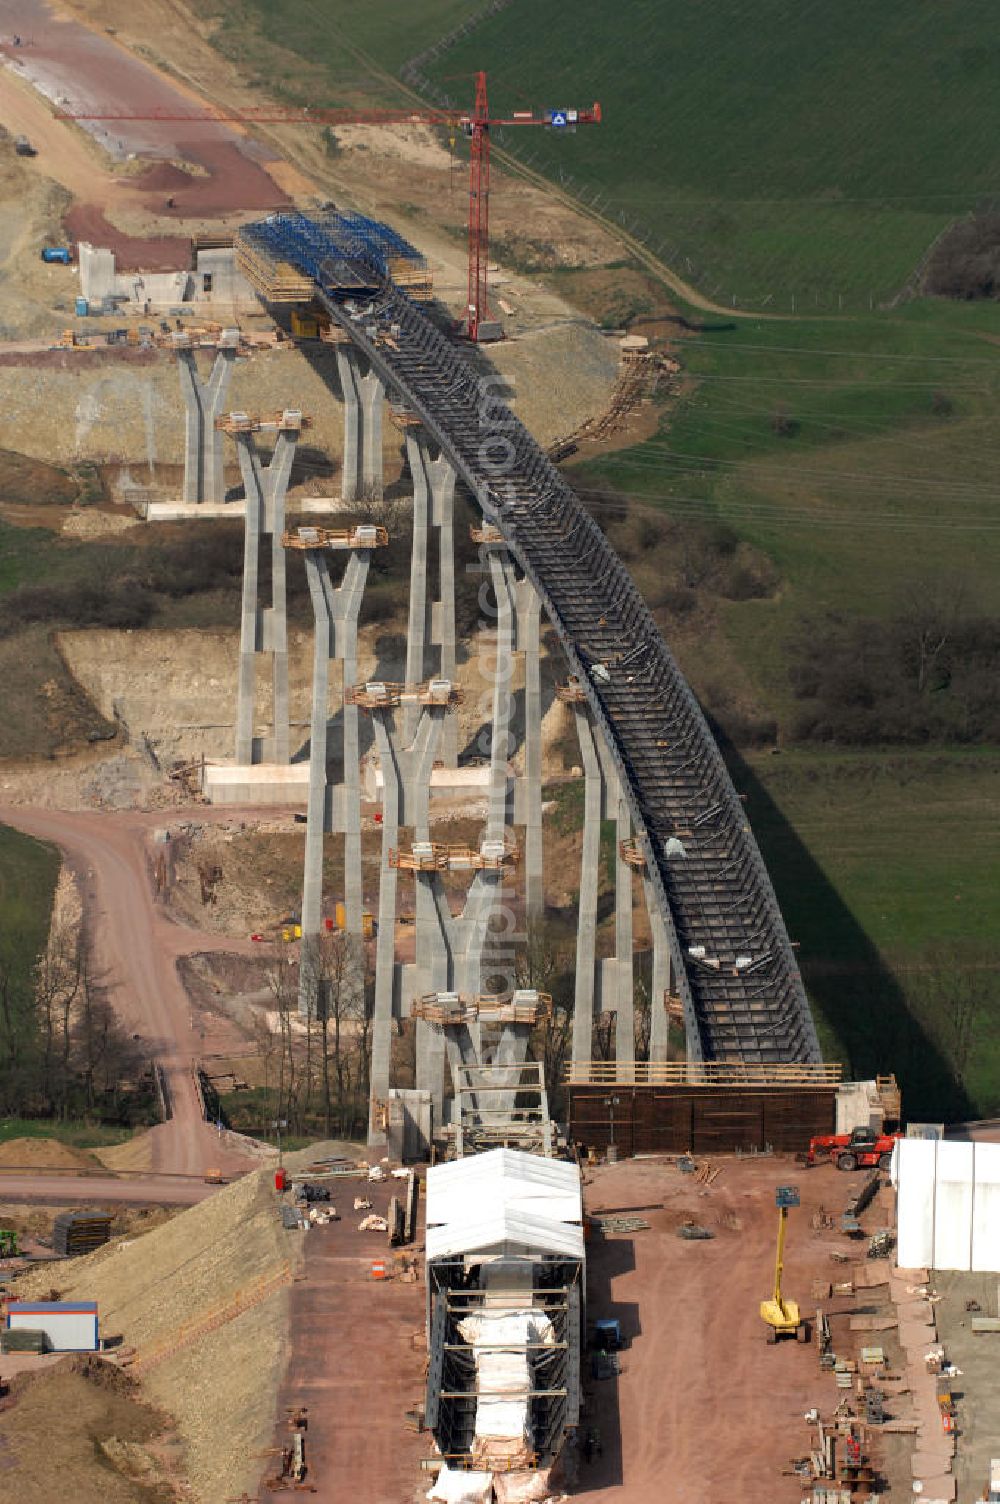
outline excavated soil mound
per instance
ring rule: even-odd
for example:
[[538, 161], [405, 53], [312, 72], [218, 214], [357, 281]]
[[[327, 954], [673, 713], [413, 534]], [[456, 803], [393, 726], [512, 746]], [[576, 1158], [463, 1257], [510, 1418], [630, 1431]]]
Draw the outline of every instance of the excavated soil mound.
[[95, 1157], [109, 1169], [118, 1170], [145, 1171], [152, 1168], [152, 1140], [149, 1132], [145, 1132], [124, 1143], [95, 1150]]
[[169, 163], [159, 163], [137, 176], [134, 180], [135, 186], [147, 191], [161, 191], [169, 193], [190, 186], [195, 173]]
[[[261, 1466], [252, 1454], [267, 1444], [274, 1428], [276, 1397], [287, 1357], [289, 1288], [281, 1279], [297, 1270], [302, 1254], [302, 1234], [283, 1229], [271, 1168], [250, 1174], [143, 1236], [131, 1235], [59, 1268], [61, 1298], [97, 1300], [103, 1337], [120, 1337], [123, 1349], [136, 1349], [142, 1392], [174, 1418], [183, 1452], [181, 1467], [196, 1504], [217, 1504], [255, 1482]], [[32, 1300], [47, 1295], [54, 1273], [40, 1269], [19, 1281], [19, 1294]], [[351, 1152], [350, 1146], [316, 1145], [309, 1151], [284, 1157], [292, 1169], [320, 1154]], [[6, 1497], [0, 1449], [0, 1501]], [[60, 1493], [55, 1489], [44, 1497], [47, 1504]], [[156, 1497], [136, 1491], [136, 1501]], [[128, 1441], [128, 1434], [116, 1430], [113, 1435]], [[124, 1451], [110, 1459], [120, 1465]]]
[[149, 1444], [157, 1444], [167, 1428], [166, 1417], [138, 1398], [138, 1386], [127, 1374], [99, 1358], [80, 1354], [36, 1373], [24, 1373], [14, 1378], [0, 1420], [0, 1499], [16, 1498], [20, 1504], [51, 1504], [51, 1500], [70, 1495], [75, 1504], [171, 1504], [178, 1496], [158, 1455]]
[[99, 1161], [88, 1151], [76, 1149], [49, 1138], [24, 1137], [12, 1139], [0, 1144], [0, 1168], [7, 1170], [22, 1168], [31, 1169], [42, 1168], [83, 1170], [92, 1170], [100, 1168]]

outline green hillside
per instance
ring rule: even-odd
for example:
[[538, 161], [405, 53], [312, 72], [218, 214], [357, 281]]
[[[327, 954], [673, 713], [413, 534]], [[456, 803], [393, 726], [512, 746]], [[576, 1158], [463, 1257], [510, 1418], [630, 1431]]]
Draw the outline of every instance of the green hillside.
[[436, 81], [481, 67], [489, 69], [496, 103], [603, 104], [606, 124], [568, 141], [552, 133], [509, 131], [504, 145], [552, 174], [569, 173], [573, 190], [589, 200], [596, 192], [608, 217], [624, 215], [676, 270], [725, 302], [788, 309], [866, 307], [896, 293], [944, 224], [996, 192], [1000, 159], [1000, 15], [990, 0], [944, 5], [935, 0], [765, 0], [632, 0], [612, 13], [604, 0], [579, 0], [570, 8], [553, 0], [515, 0], [427, 70]]

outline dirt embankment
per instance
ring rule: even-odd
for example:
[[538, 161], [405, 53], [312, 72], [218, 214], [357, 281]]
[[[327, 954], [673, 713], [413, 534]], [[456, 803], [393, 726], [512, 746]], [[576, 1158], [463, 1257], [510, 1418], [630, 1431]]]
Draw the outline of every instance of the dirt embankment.
[[7, 1171], [24, 1168], [27, 1172], [39, 1168], [78, 1170], [95, 1170], [100, 1168], [100, 1161], [88, 1151], [77, 1149], [50, 1138], [23, 1137], [8, 1140], [0, 1145], [0, 1168]]
[[16, 1376], [0, 1417], [0, 1497], [18, 1500], [18, 1504], [47, 1504], [69, 1493], [75, 1504], [168, 1504], [181, 1498], [170, 1454], [175, 1450], [166, 1416], [142, 1400], [137, 1383], [126, 1374], [95, 1356], [82, 1354], [65, 1358], [52, 1368]]
[[[19, 1282], [19, 1291], [36, 1298], [56, 1284], [62, 1297], [97, 1300], [102, 1334], [137, 1352], [142, 1396], [168, 1413], [176, 1423], [183, 1453], [181, 1467], [199, 1504], [212, 1504], [252, 1486], [260, 1467], [251, 1454], [266, 1444], [274, 1423], [277, 1390], [285, 1360], [288, 1302], [287, 1277], [297, 1265], [302, 1247], [281, 1227], [273, 1187], [273, 1172], [266, 1170], [251, 1174], [142, 1237], [117, 1242], [57, 1270], [39, 1270]], [[49, 1472], [45, 1457], [34, 1456], [31, 1465], [43, 1472], [51, 1492], [38, 1495], [38, 1504], [56, 1497], [57, 1475]], [[232, 1314], [237, 1301], [251, 1302], [241, 1314]]]

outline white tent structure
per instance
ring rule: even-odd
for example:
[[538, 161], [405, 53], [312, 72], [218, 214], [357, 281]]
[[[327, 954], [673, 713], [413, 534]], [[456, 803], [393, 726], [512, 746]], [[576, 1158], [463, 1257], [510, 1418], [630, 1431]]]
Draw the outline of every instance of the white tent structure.
[[574, 1164], [503, 1148], [432, 1167], [427, 1174], [427, 1261], [470, 1254], [549, 1254], [582, 1260], [584, 1256], [582, 1195], [579, 1171]]
[[900, 1267], [1000, 1273], [1000, 1144], [909, 1139], [900, 1139], [894, 1149], [890, 1176], [897, 1193], [897, 1259]]
[[[541, 1487], [566, 1438], [578, 1425], [580, 1406], [580, 1360], [585, 1257], [581, 1179], [576, 1165], [517, 1150], [499, 1148], [431, 1167], [427, 1174], [426, 1224], [428, 1368], [425, 1420], [443, 1457], [465, 1457], [465, 1466]], [[547, 1497], [543, 1490], [517, 1497]]]

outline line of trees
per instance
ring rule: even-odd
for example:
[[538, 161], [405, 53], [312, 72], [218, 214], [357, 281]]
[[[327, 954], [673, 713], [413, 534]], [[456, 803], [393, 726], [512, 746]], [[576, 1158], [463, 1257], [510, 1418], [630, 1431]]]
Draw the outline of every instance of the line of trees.
[[803, 621], [790, 647], [790, 683], [800, 706], [794, 729], [796, 738], [854, 744], [948, 742], [969, 743], [1000, 740], [1000, 699], [995, 690], [1000, 677], [1000, 619], [966, 610], [960, 589], [930, 584], [914, 591], [887, 620], [831, 614]]
[[56, 933], [34, 965], [26, 963], [24, 937], [9, 932], [0, 941], [0, 1115], [63, 1121], [78, 1120], [127, 1124], [150, 1122], [155, 1119], [155, 1083], [141, 1042], [132, 1039], [117, 1018], [108, 999], [106, 982], [95, 966], [91, 949], [83, 933]]

